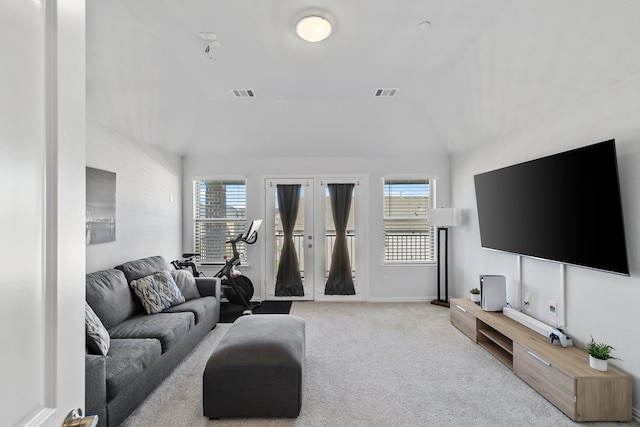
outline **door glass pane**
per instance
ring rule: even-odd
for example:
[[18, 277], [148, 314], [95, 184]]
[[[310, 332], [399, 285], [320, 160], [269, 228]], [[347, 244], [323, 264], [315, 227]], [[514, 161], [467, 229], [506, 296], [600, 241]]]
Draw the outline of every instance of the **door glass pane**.
[[[304, 247], [305, 241], [304, 237], [305, 233], [305, 225], [304, 221], [305, 217], [305, 186], [302, 186], [300, 192], [300, 198], [297, 218], [295, 224], [293, 232], [293, 237], [295, 248], [298, 258], [303, 285], [305, 276], [305, 264]], [[275, 221], [274, 225], [275, 233], [275, 254], [274, 283], [280, 262], [282, 247], [284, 239], [284, 233], [280, 216], [280, 208], [278, 204], [277, 189], [275, 185], [273, 194], [275, 206]]]
[[[324, 276], [326, 281], [329, 275], [329, 271], [336, 237], [336, 229], [334, 221], [328, 186], [325, 190], [325, 261], [324, 263], [325, 267]], [[354, 186], [346, 231], [346, 237], [354, 283], [356, 286], [356, 276], [355, 253], [356, 243], [355, 224], [356, 196], [356, 191]]]

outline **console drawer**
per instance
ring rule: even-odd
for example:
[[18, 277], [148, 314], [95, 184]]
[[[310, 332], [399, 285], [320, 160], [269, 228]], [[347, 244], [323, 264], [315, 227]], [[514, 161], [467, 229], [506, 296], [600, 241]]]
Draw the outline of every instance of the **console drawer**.
[[452, 302], [450, 306], [450, 320], [453, 325], [475, 342], [477, 342], [477, 338], [476, 317], [471, 311], [461, 305]]
[[576, 420], [576, 403], [575, 380], [574, 378], [561, 371], [539, 355], [518, 343], [514, 342], [513, 370], [515, 374], [528, 384], [572, 419]]

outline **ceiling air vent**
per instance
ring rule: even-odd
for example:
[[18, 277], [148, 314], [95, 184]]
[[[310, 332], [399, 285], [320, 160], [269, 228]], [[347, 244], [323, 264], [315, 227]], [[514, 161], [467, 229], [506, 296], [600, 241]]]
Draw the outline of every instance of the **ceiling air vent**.
[[394, 97], [397, 93], [400, 90], [397, 88], [377, 88], [374, 97]]
[[231, 89], [232, 92], [235, 98], [255, 98], [255, 94], [254, 90], [248, 89]]

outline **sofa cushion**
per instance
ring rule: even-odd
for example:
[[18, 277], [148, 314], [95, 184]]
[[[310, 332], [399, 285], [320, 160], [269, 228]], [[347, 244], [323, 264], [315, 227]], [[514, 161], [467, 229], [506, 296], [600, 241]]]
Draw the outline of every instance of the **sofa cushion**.
[[148, 315], [141, 314], [125, 321], [108, 331], [112, 339], [137, 338], [155, 338], [159, 340], [162, 346], [162, 352], [165, 353], [189, 331], [195, 324], [195, 315], [190, 312], [182, 312], [178, 313], [160, 313]]
[[164, 313], [192, 312], [195, 316], [196, 324], [205, 319], [208, 313], [210, 313], [214, 311], [216, 307], [217, 301], [215, 297], [201, 297], [203, 298], [194, 299], [187, 301], [181, 304], [175, 305], [165, 310]]
[[158, 313], [163, 310], [177, 304], [183, 303], [185, 299], [176, 284], [171, 274], [167, 271], [160, 271], [151, 275], [131, 281], [130, 285], [134, 290], [148, 314]]
[[113, 339], [111, 347], [106, 359], [106, 375], [107, 401], [111, 401], [121, 390], [133, 382], [144, 380], [144, 371], [160, 358], [161, 354], [161, 347], [160, 342], [156, 339]]
[[109, 350], [110, 344], [110, 337], [106, 329], [98, 317], [85, 300], [85, 321], [86, 341], [87, 347], [90, 353], [106, 356]]
[[163, 270], [169, 270], [172, 268], [162, 256], [153, 256], [144, 258], [124, 263], [115, 267], [115, 269], [121, 270], [124, 274], [128, 283], [129, 283], [133, 280], [148, 276], [156, 272]]
[[109, 269], [91, 273], [86, 275], [86, 300], [100, 319], [107, 330], [108, 330], [125, 320], [133, 316], [141, 310], [141, 307], [129, 285], [122, 271], [113, 269]]
[[170, 272], [182, 294], [186, 300], [190, 300], [195, 298], [199, 298], [202, 296], [199, 292], [197, 287], [195, 278], [191, 272], [186, 270], [171, 270]]

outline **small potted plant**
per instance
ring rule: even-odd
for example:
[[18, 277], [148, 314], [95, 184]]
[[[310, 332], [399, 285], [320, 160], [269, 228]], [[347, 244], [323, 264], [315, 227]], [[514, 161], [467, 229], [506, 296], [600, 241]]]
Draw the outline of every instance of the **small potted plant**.
[[587, 351], [589, 354], [590, 367], [602, 371], [607, 371], [608, 359], [616, 359], [611, 356], [611, 351], [615, 349], [608, 344], [602, 343], [597, 343], [591, 336], [591, 340], [587, 346]]
[[470, 290], [470, 299], [475, 302], [480, 302], [480, 291], [478, 288], [474, 288]]

